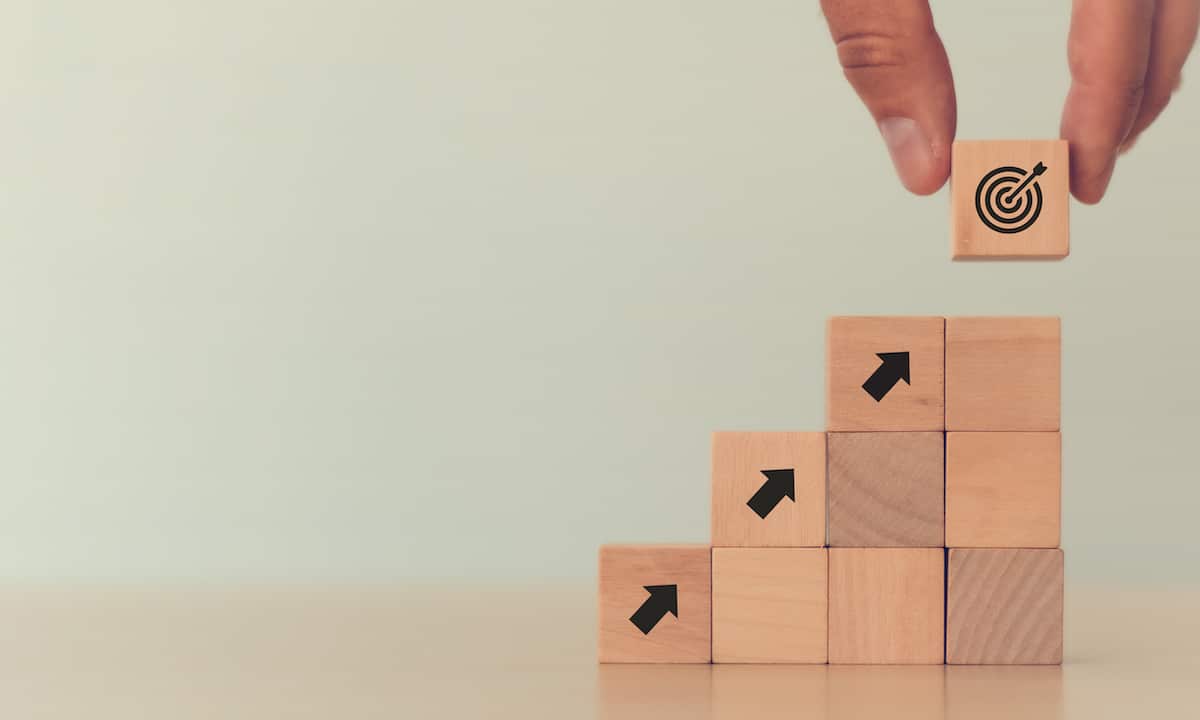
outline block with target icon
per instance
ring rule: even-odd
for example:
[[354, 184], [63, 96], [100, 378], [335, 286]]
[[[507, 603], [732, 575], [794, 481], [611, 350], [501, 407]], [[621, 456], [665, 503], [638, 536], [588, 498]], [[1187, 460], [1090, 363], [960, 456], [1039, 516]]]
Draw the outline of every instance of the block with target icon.
[[1067, 257], [1069, 250], [1069, 170], [1067, 142], [1062, 140], [994, 140], [990, 141], [955, 141], [951, 155], [951, 223], [952, 255], [954, 259], [1050, 259]]
[[708, 663], [711, 659], [711, 549], [709, 545], [604, 545], [599, 550], [599, 582], [598, 655], [600, 663]]
[[892, 316], [854, 317], [831, 317], [827, 324], [826, 371], [827, 429], [831, 431], [940, 431], [944, 429], [944, 319], [940, 317], [908, 317]]
[[826, 533], [826, 440], [823, 432], [715, 432], [712, 437], [712, 498], [711, 517], [712, 543], [714, 547], [820, 547], [824, 545]]

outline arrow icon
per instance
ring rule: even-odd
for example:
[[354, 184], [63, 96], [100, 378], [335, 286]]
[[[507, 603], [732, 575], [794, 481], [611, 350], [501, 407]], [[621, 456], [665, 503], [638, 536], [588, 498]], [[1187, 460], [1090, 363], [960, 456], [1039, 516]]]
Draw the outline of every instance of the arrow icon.
[[668, 612], [678, 618], [678, 600], [677, 585], [666, 585], [644, 586], [644, 589], [651, 594], [630, 618], [631, 622], [647, 635]]
[[1047, 168], [1043, 163], [1039, 161], [1032, 171], [1028, 172], [1023, 181], [1013, 190], [1005, 196], [1002, 200], [1007, 203], [1013, 202], [1035, 178], [1045, 173]]
[[895, 352], [893, 353], [878, 353], [877, 357], [881, 359], [883, 364], [871, 375], [861, 387], [879, 403], [901, 379], [910, 386], [910, 361], [908, 352]]
[[767, 479], [746, 504], [761, 518], [765, 519], [770, 512], [786, 497], [795, 502], [795, 490], [794, 469], [762, 470], [761, 472]]

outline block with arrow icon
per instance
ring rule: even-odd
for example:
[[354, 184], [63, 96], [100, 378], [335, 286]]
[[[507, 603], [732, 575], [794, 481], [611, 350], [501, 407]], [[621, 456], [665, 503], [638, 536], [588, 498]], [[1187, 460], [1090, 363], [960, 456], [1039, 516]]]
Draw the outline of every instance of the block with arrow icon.
[[681, 663], [709, 663], [711, 658], [711, 548], [706, 545], [604, 545], [599, 552], [599, 627], [598, 646], [600, 662]]
[[826, 347], [827, 429], [831, 431], [939, 431], [944, 429], [944, 320], [940, 317], [881, 317], [833, 317], [828, 322]]
[[723, 547], [822, 547], [825, 541], [825, 505], [826, 479], [825, 434], [818, 432], [716, 432], [712, 438], [712, 545]]

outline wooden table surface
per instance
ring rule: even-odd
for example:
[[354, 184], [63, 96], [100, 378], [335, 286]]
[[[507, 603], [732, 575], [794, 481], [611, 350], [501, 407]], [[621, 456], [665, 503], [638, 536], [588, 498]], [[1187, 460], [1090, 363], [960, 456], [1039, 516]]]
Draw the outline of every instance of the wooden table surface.
[[1066, 663], [1061, 667], [620, 666], [598, 666], [595, 661], [595, 596], [591, 586], [551, 584], [515, 586], [443, 585], [366, 588], [263, 587], [247, 588], [175, 587], [166, 588], [0, 587], [0, 716], [11, 718], [496, 718], [850, 718], [1113, 718], [1194, 716], [1200, 665], [1200, 589], [1067, 587]]

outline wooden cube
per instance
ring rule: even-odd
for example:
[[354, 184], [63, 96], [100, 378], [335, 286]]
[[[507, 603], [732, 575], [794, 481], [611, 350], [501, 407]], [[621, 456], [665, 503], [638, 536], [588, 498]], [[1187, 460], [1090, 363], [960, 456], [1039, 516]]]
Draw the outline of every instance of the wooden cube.
[[825, 663], [827, 659], [828, 556], [825, 548], [713, 548], [712, 655], [713, 663]]
[[1015, 432], [952, 432], [947, 434], [946, 505], [946, 545], [952, 547], [987, 547], [1056, 548], [1060, 544], [1061, 438], [1060, 433]]
[[944, 543], [944, 434], [939, 432], [879, 432], [875, 433], [828, 433], [828, 542], [831, 547], [942, 547]]
[[956, 259], [1063, 258], [1069, 253], [1069, 177], [1068, 144], [1063, 140], [1017, 140], [1013, 141], [957, 141], [952, 145], [951, 206], [952, 257]]
[[827, 326], [827, 429], [837, 431], [912, 431], [944, 429], [944, 320], [939, 317], [831, 317]]
[[1060, 426], [1061, 324], [1058, 317], [960, 317], [946, 319], [946, 429], [952, 431], [1058, 431]]
[[605, 545], [599, 551], [599, 626], [598, 653], [600, 662], [636, 662], [641, 663], [684, 662], [707, 663], [711, 657], [711, 550], [709, 546], [693, 545]]
[[817, 432], [716, 432], [712, 439], [712, 542], [713, 546], [746, 547], [822, 547], [825, 543], [825, 434]]
[[943, 662], [944, 638], [944, 550], [931, 548], [830, 548], [829, 553], [830, 588], [829, 601], [829, 663], [834, 664], [939, 664]]
[[947, 601], [947, 662], [951, 664], [1061, 664], [1063, 648], [1063, 609], [1064, 577], [1063, 552], [1058, 549], [1016, 549], [954, 548], [949, 551]]

